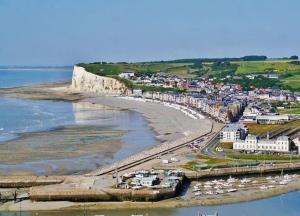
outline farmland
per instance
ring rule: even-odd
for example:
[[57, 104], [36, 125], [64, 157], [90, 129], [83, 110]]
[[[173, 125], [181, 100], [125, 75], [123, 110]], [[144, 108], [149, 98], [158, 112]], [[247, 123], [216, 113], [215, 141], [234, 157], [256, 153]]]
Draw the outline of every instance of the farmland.
[[189, 77], [191, 78], [197, 76], [194, 72], [196, 71], [189, 66], [193, 65], [189, 63], [152, 63], [148, 62], [150, 63], [93, 63], [87, 64], [81, 63], [78, 65], [83, 67], [90, 72], [95, 74], [104, 76], [117, 75], [123, 72], [128, 71], [129, 71], [141, 74], [148, 74], [148, 75], [156, 73], [161, 72], [169, 73], [180, 77]]
[[254, 74], [264, 74], [271, 73], [276, 74], [285, 75], [289, 73], [292, 74], [296, 73], [300, 73], [300, 65], [298, 64], [293, 63], [293, 61], [289, 61], [284, 60], [280, 61], [258, 61], [238, 62], [233, 62], [233, 63], [238, 65], [236, 72], [237, 75]]

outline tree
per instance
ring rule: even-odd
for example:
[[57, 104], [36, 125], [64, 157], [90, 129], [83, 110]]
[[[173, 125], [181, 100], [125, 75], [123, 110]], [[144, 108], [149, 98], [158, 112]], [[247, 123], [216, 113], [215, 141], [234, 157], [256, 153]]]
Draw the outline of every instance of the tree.
[[288, 59], [297, 60], [298, 60], [298, 56], [297, 55], [293, 55]]

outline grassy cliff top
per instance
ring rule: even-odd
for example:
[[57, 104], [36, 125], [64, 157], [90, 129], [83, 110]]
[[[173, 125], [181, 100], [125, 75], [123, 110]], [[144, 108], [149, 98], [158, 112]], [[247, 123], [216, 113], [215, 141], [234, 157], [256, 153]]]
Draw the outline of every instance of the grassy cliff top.
[[244, 60], [248, 58], [243, 57], [241, 58], [231, 58], [209, 59], [183, 59], [168, 61], [133, 63], [128, 63], [124, 62], [118, 63], [97, 62], [93, 63], [81, 63], [77, 65], [84, 67], [88, 71], [95, 74], [103, 76], [116, 76], [123, 72], [133, 72], [137, 74], [151, 75], [160, 72], [164, 72], [184, 78], [195, 78], [203, 75], [207, 75], [221, 80], [229, 75], [232, 76], [243, 76], [251, 74], [277, 74], [281, 76], [281, 81], [264, 79], [263, 82], [268, 84], [255, 86], [255, 83], [258, 83], [261, 78], [257, 78], [257, 80], [246, 80], [246, 85], [240, 80], [225, 80], [225, 82], [231, 82], [247, 86], [264, 87], [272, 87], [273, 85], [294, 90], [300, 90], [299, 78], [300, 76], [300, 61], [288, 59], [256, 60], [254, 61]]

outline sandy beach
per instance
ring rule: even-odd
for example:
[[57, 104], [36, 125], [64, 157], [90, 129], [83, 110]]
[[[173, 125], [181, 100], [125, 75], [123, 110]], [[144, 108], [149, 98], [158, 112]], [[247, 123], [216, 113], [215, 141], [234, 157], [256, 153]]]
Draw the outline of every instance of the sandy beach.
[[171, 142], [185, 137], [189, 137], [200, 136], [210, 131], [212, 126], [212, 122], [207, 119], [193, 119], [178, 110], [169, 107], [163, 106], [161, 104], [122, 99], [118, 97], [112, 97], [105, 96], [101, 97], [97, 97], [82, 100], [87, 101], [91, 103], [97, 103], [122, 109], [128, 109], [136, 111], [142, 113], [149, 123], [151, 127], [157, 134], [157, 138], [161, 140], [162, 142], [166, 141]]
[[[210, 132], [210, 131], [217, 132], [221, 125], [214, 123], [209, 119], [194, 119], [180, 111], [157, 103], [148, 103], [139, 101], [127, 100], [121, 98], [109, 96], [100, 96], [79, 94], [70, 92], [66, 84], [56, 84], [54, 85], [41, 85], [32, 87], [25, 87], [25, 91], [22, 91], [23, 88], [10, 89], [6, 90], [1, 90], [0, 95], [7, 96], [35, 99], [70, 100], [70, 101], [77, 100], [82, 103], [93, 104], [99, 104], [116, 108], [120, 110], [132, 110], [141, 113], [147, 120], [150, 128], [155, 131], [157, 137], [162, 143], [152, 147], [156, 148], [167, 143], [173, 143], [186, 141]], [[132, 208], [136, 209], [141, 208], [165, 208], [184, 207], [200, 205], [215, 205], [247, 201], [265, 198], [293, 191], [300, 189], [300, 182], [296, 181], [291, 184], [262, 192], [259, 190], [251, 190], [246, 193], [239, 192], [224, 196], [219, 196], [211, 198], [204, 197], [197, 199], [186, 199], [179, 197], [167, 200], [156, 202], [105, 202], [83, 203], [65, 202], [67, 201], [55, 202], [33, 202], [29, 200], [22, 201], [22, 211], [39, 211], [46, 210], [79, 209], [84, 207], [91, 209], [125, 209]], [[8, 202], [0, 207], [0, 211], [19, 211], [19, 203]], [[141, 167], [135, 168], [149, 168], [154, 164], [160, 161], [154, 160], [145, 164]], [[95, 177], [102, 184], [105, 180], [108, 185], [107, 176]], [[171, 153], [174, 155], [182, 153], [187, 150], [182, 149]], [[90, 148], [97, 149], [97, 143]], [[103, 147], [98, 151], [106, 151]], [[120, 143], [114, 147], [120, 147]], [[78, 179], [70, 182], [78, 182]], [[42, 91], [38, 90], [43, 87]], [[84, 152], [84, 149], [79, 150]]]

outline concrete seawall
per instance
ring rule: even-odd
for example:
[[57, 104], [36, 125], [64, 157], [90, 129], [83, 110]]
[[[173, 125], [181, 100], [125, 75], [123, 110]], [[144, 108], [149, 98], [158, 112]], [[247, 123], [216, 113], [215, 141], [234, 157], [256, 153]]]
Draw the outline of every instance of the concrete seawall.
[[71, 90], [76, 92], [77, 91], [83, 93], [92, 93], [102, 95], [120, 95], [126, 93], [127, 89], [127, 88], [124, 84], [117, 80], [113, 78], [96, 75], [91, 73], [87, 71], [82, 67], [76, 66], [74, 66], [72, 80]]
[[80, 202], [113, 201], [157, 201], [161, 200], [175, 197], [181, 190], [182, 186], [182, 182], [180, 182], [174, 187], [169, 188], [153, 189], [146, 188], [141, 190], [125, 189], [103, 188], [80, 188], [69, 186], [67, 187], [63, 185], [50, 186], [38, 187], [32, 187], [30, 190], [30, 199], [33, 201], [67, 201]]
[[54, 184], [58, 184], [62, 183], [65, 179], [65, 177], [63, 176], [0, 176], [0, 188], [23, 188], [37, 186], [50, 185]]

